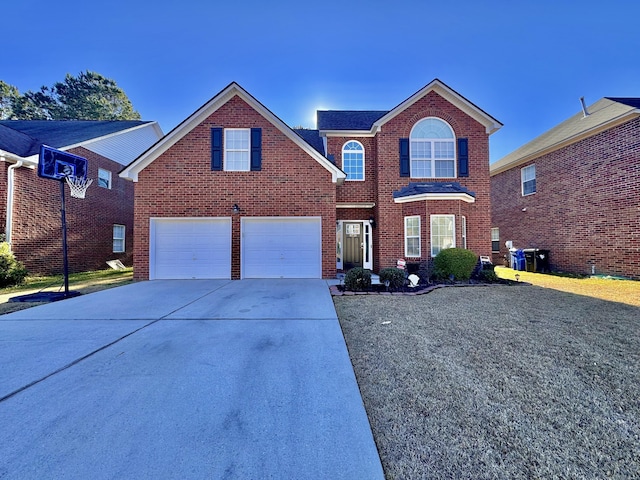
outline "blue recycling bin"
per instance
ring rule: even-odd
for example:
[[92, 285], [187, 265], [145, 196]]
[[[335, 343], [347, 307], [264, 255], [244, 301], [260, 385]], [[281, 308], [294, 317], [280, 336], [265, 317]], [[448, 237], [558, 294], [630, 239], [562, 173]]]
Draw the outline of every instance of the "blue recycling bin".
[[514, 256], [514, 269], [520, 271], [525, 271], [526, 269], [526, 259], [524, 251], [521, 249], [519, 249], [515, 251]]

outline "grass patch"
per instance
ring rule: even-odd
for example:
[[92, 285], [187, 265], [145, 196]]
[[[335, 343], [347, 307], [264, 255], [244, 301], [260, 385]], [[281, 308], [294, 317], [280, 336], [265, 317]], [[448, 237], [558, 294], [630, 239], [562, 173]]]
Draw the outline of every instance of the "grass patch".
[[640, 309], [620, 303], [613, 303], [545, 288], [526, 286], [494, 286], [486, 287], [441, 289], [426, 295], [412, 297], [368, 296], [333, 297], [387, 479], [428, 478], [518, 479], [523, 478], [633, 478], [640, 468]]
[[[133, 268], [127, 268], [123, 270], [116, 270], [112, 269], [74, 273], [69, 275], [69, 289], [86, 294], [108, 288], [124, 285], [133, 281]], [[9, 303], [9, 299], [14, 296], [42, 291], [64, 291], [64, 279], [63, 275], [51, 276], [28, 277], [23, 285], [0, 289], [0, 314], [9, 313], [39, 305], [41, 303]]]
[[593, 277], [584, 277], [536, 273], [515, 270], [505, 267], [496, 266], [495, 271], [498, 276], [503, 279], [514, 280], [517, 273], [521, 282], [526, 282], [538, 286], [575, 294], [582, 295], [614, 302], [618, 302], [640, 307], [640, 282], [631, 280], [618, 280]]

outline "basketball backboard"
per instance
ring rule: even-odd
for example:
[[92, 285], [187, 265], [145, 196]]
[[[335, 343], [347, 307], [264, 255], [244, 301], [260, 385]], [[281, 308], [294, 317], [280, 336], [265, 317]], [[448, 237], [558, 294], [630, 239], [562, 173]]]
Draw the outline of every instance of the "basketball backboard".
[[73, 177], [86, 179], [87, 175], [87, 159], [62, 151], [54, 149], [45, 145], [41, 145], [38, 169], [38, 174], [40, 177], [59, 180], [63, 180], [66, 177]]

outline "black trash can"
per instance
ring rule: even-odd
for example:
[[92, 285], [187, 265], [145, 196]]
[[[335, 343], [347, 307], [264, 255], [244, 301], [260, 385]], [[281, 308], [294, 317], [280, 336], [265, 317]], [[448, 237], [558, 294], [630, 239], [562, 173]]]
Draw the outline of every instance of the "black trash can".
[[549, 250], [541, 249], [533, 249], [525, 249], [523, 250], [525, 257], [526, 271], [537, 273], [549, 272]]

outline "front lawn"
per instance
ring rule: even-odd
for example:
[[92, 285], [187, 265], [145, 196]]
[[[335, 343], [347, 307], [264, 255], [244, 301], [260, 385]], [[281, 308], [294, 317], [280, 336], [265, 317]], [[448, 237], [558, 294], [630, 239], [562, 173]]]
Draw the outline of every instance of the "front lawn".
[[415, 297], [381, 296], [333, 297], [387, 479], [634, 478], [640, 470], [640, 308], [533, 286], [493, 286], [481, 287], [452, 287]]

